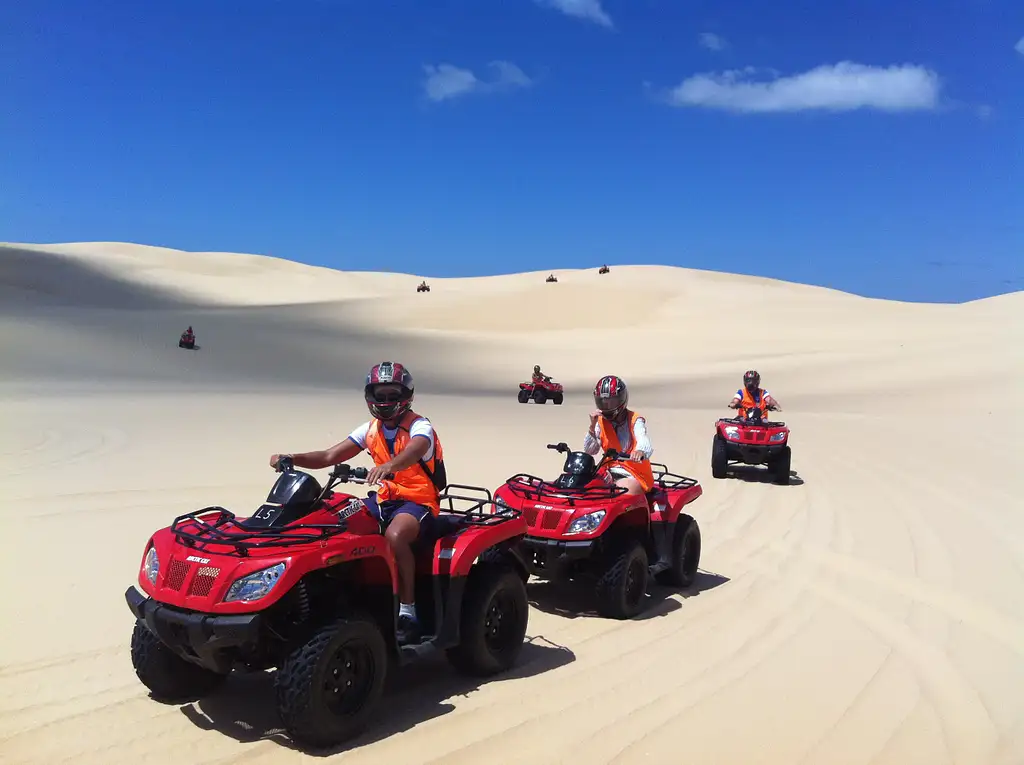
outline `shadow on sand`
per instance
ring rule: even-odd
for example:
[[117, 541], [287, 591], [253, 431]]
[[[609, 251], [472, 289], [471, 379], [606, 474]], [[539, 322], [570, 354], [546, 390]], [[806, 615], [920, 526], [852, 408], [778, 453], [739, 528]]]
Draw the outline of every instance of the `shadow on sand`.
[[575, 661], [575, 654], [566, 647], [552, 643], [542, 636], [528, 637], [517, 663], [507, 672], [482, 681], [457, 674], [449, 668], [443, 654], [402, 667], [390, 669], [377, 720], [361, 735], [339, 746], [323, 750], [308, 750], [293, 743], [282, 727], [276, 712], [272, 671], [238, 675], [230, 678], [217, 693], [200, 701], [179, 707], [182, 714], [200, 729], [216, 731], [244, 743], [268, 739], [286, 748], [301, 751], [311, 756], [329, 756], [364, 746], [412, 728], [417, 724], [446, 714], [455, 708], [447, 699], [467, 695], [481, 686], [499, 683], [504, 680], [535, 676]]
[[[773, 483], [771, 475], [766, 468], [761, 466], [736, 464], [728, 466], [728, 472], [737, 479], [750, 483], [761, 483], [768, 484]], [[796, 471], [791, 470], [788, 486], [800, 486], [805, 483], [804, 479], [798, 475]]]
[[[528, 589], [529, 605], [545, 613], [571, 619], [583, 617], [598, 618], [594, 602], [593, 589], [584, 582], [558, 581], [531, 582]], [[722, 585], [731, 580], [723, 575], [699, 570], [692, 586], [684, 590], [652, 583], [649, 586], [643, 610], [630, 621], [641, 621], [665, 616], [681, 608], [681, 602], [671, 597], [676, 594], [685, 599]]]

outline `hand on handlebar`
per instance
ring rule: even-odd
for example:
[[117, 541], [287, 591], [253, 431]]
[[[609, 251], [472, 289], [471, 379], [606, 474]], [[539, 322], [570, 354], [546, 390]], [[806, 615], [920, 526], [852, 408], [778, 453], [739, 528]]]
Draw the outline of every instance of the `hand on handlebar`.
[[382, 480], [386, 480], [394, 477], [390, 463], [384, 463], [384, 464], [376, 466], [367, 471], [365, 482], [368, 484], [379, 484]]
[[270, 466], [278, 472], [284, 472], [293, 469], [294, 465], [292, 456], [287, 454], [273, 454], [269, 461]]
[[[345, 463], [340, 463], [333, 468], [331, 476], [341, 482], [348, 482], [353, 481], [367, 483], [373, 483], [370, 473], [379, 469], [377, 468], [368, 469], [364, 467], [352, 467]], [[379, 477], [377, 483], [381, 479], [394, 479], [394, 473], [389, 472]]]

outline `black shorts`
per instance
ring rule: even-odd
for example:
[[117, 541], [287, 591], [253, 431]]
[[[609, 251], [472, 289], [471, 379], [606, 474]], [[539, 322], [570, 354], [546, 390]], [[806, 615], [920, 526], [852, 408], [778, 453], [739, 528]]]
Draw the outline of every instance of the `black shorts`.
[[397, 515], [405, 513], [412, 516], [420, 522], [420, 536], [424, 534], [425, 529], [433, 522], [434, 515], [428, 507], [402, 499], [394, 499], [378, 502], [376, 492], [371, 492], [363, 501], [368, 511], [380, 521], [385, 529]]

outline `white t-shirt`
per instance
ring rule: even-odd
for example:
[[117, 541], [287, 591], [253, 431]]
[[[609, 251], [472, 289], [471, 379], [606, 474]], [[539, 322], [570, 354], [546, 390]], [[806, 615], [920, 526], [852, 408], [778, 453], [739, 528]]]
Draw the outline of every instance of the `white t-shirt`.
[[[428, 439], [430, 444], [426, 452], [423, 456], [423, 460], [429, 462], [434, 453], [435, 435], [431, 424], [426, 418], [418, 417], [409, 428], [410, 439], [414, 437], [424, 437]], [[368, 421], [351, 432], [348, 437], [362, 449], [366, 449], [366, 438], [373, 421]], [[391, 447], [399, 429], [382, 426], [381, 431]]]

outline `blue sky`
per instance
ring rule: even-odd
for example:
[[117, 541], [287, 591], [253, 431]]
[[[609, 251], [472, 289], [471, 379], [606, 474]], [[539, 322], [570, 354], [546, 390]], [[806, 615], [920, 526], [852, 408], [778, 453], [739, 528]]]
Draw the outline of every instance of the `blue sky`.
[[267, 253], [314, 264], [448, 276], [633, 263], [662, 263], [764, 275], [898, 299], [956, 301], [1021, 289], [1024, 246], [1024, 3], [1014, 0], [728, 2], [721, 0], [188, 0], [20, 0], [0, 6], [0, 143], [0, 239], [7, 241], [130, 241], [188, 249]]

